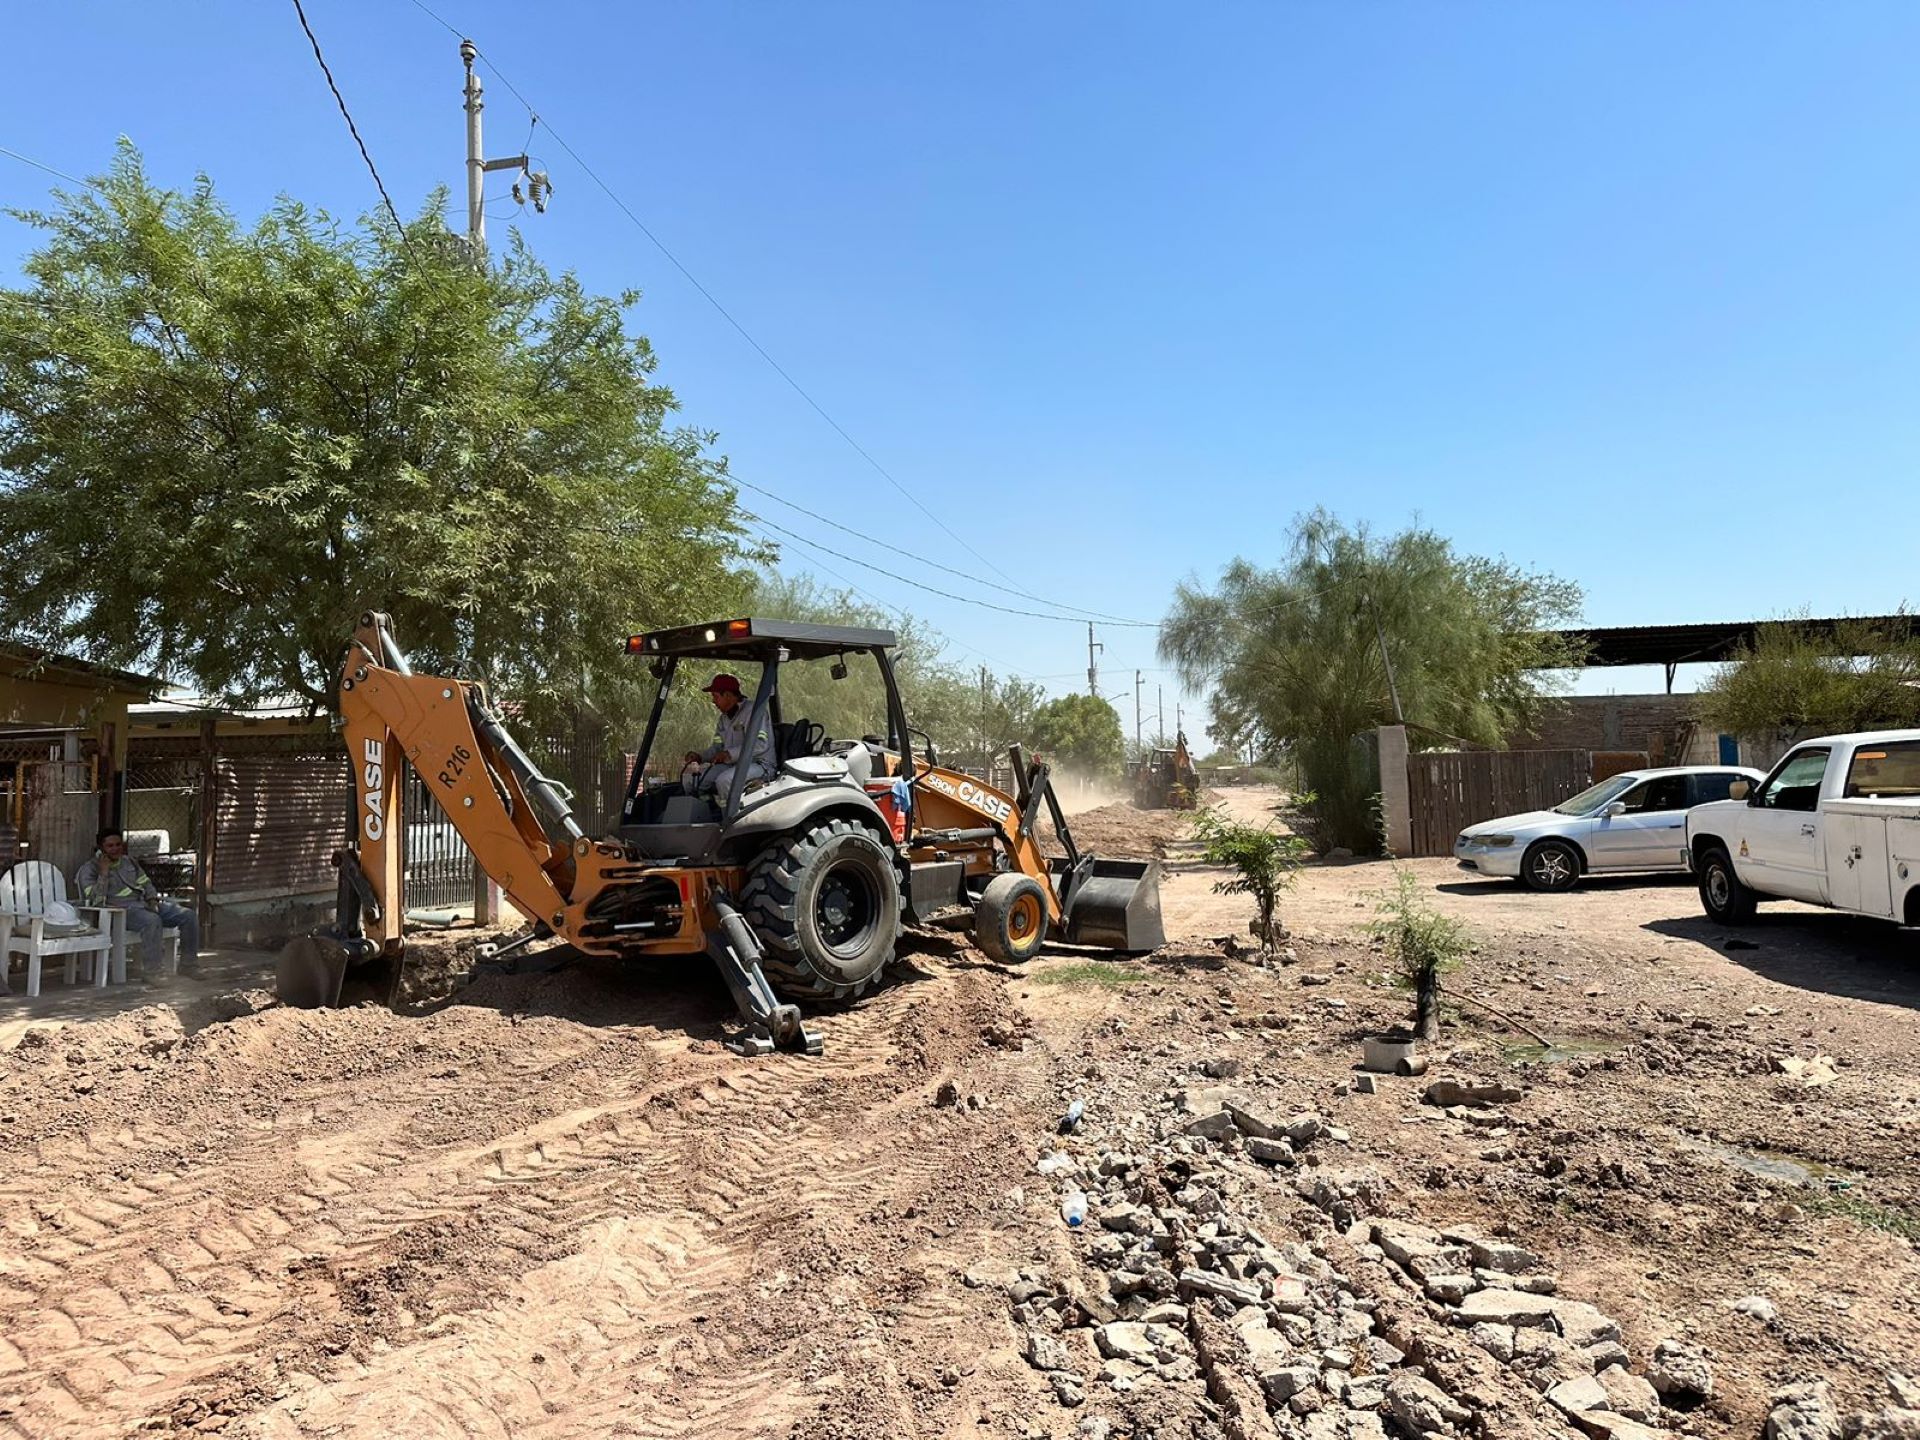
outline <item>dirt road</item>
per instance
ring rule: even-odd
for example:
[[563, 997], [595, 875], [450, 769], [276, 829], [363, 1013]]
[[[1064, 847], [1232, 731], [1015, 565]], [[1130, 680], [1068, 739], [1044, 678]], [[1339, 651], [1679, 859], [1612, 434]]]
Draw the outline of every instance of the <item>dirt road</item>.
[[[1161, 1144], [1172, 1093], [1231, 1060], [1264, 1106], [1316, 1112], [1347, 1138], [1317, 1142], [1298, 1175], [1374, 1173], [1383, 1211], [1428, 1224], [1504, 1227], [1550, 1259], [1562, 1289], [1617, 1318], [1635, 1368], [1670, 1336], [1704, 1346], [1718, 1377], [1714, 1399], [1665, 1421], [1708, 1437], [1757, 1435], [1772, 1386], [1808, 1374], [1830, 1377], [1840, 1405], [1879, 1404], [1886, 1371], [1919, 1368], [1920, 1069], [1911, 1042], [1920, 975], [1897, 939], [1823, 917], [1768, 917], [1739, 952], [1699, 924], [1689, 889], [1615, 884], [1545, 900], [1421, 864], [1444, 905], [1474, 919], [1485, 944], [1458, 986], [1554, 1038], [1555, 1056], [1470, 1005], [1439, 1073], [1502, 1078], [1523, 1092], [1489, 1124], [1421, 1103], [1422, 1082], [1384, 1080], [1377, 1094], [1350, 1093], [1359, 1034], [1403, 1012], [1361, 931], [1382, 866], [1315, 868], [1286, 903], [1297, 963], [1261, 969], [1192, 942], [1126, 965], [1053, 954], [1018, 974], [988, 966], [959, 936], [920, 933], [900, 979], [857, 1007], [820, 1016], [827, 1054], [744, 1061], [721, 1049], [731, 1007], [705, 966], [640, 971], [596, 965], [480, 980], [425, 1014], [285, 1012], [254, 991], [75, 1024], [0, 1058], [0, 1434], [39, 1437], [181, 1430], [242, 1436], [1061, 1436], [1103, 1419], [1113, 1437], [1227, 1434], [1226, 1384], [1170, 1366], [1125, 1390], [1096, 1377], [1087, 1299], [1045, 1312], [1083, 1375], [1084, 1402], [1070, 1406], [1025, 1356], [1014, 1296], [1045, 1289], [1086, 1296], [1103, 1281], [1034, 1159], [1056, 1143], [1096, 1164], [1108, 1146]], [[1181, 1165], [1222, 1165], [1272, 1237], [1309, 1236], [1330, 1255], [1347, 1243], [1291, 1180], [1202, 1140]], [[1200, 872], [1169, 880], [1169, 909], [1192, 936], [1244, 934], [1244, 913]], [[1568, 1434], [1504, 1371], [1477, 1388], [1485, 1434]], [[1769, 1064], [1818, 1049], [1841, 1062], [1832, 1083], [1808, 1089]], [[1377, 1315], [1442, 1324], [1416, 1290], [1362, 1297]], [[1050, 1137], [1071, 1098], [1088, 1105], [1083, 1137]], [[1434, 1374], [1462, 1343], [1433, 1330]], [[1756, 1294], [1774, 1306], [1765, 1322], [1731, 1308]]]

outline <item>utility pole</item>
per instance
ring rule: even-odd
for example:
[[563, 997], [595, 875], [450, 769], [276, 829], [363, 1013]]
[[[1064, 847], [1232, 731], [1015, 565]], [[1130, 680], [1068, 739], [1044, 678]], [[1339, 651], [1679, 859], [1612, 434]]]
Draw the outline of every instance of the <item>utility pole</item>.
[[1164, 726], [1164, 686], [1157, 683], [1156, 688], [1157, 718], [1157, 738], [1160, 742], [1167, 738]]
[[[479, 52], [470, 39], [462, 39], [460, 53], [465, 71], [464, 106], [466, 117], [467, 220], [470, 251], [477, 264], [483, 255], [485, 246], [484, 176], [490, 172], [508, 170], [521, 172], [527, 179], [526, 198], [531, 199], [537, 213], [544, 213], [553, 187], [545, 172], [528, 170], [528, 157], [524, 154], [489, 161], [485, 159], [482, 134], [483, 86], [473, 66]], [[513, 190], [515, 200], [523, 199], [520, 184], [516, 180]]]
[[1104, 650], [1104, 644], [1095, 644], [1093, 623], [1088, 622], [1088, 674], [1089, 696], [1096, 699], [1100, 698], [1096, 652]]
[[1176, 704], [1176, 736], [1182, 735], [1184, 730], [1183, 713], [1183, 708], [1178, 701]]
[[485, 166], [482, 136], [482, 84], [474, 69], [477, 49], [471, 40], [462, 38], [460, 52], [465, 70], [464, 107], [466, 115], [468, 238], [476, 258], [484, 250], [484, 182]]
[[1143, 749], [1141, 699], [1144, 681], [1142, 672], [1136, 669], [1135, 695], [1136, 709], [1136, 749]]
[[1385, 642], [1377, 605], [1369, 592], [1367, 599], [1373, 616], [1377, 638], [1387, 678], [1396, 724], [1404, 724], [1404, 717], [1391, 660]]

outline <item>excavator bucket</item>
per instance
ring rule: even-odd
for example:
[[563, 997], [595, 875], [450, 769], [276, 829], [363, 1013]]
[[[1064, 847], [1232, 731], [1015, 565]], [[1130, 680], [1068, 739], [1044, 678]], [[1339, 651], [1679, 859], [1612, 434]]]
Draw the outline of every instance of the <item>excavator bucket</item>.
[[1074, 883], [1071, 870], [1060, 878], [1066, 892], [1064, 941], [1137, 954], [1155, 949], [1165, 942], [1161, 913], [1158, 862], [1091, 857], [1085, 874]]
[[283, 948], [276, 963], [276, 992], [282, 1004], [297, 1008], [335, 1008], [370, 1002], [392, 1005], [397, 998], [401, 967], [400, 954], [378, 954], [356, 964], [345, 944], [327, 935], [316, 934], [298, 937]]

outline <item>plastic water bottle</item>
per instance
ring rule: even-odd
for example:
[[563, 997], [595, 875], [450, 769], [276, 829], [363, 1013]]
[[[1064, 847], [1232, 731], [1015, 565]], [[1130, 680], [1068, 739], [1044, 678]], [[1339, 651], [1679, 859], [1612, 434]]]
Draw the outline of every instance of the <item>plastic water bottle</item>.
[[1088, 1207], [1087, 1197], [1078, 1188], [1067, 1192], [1063, 1200], [1061, 1213], [1067, 1225], [1077, 1229], [1086, 1219]]
[[1084, 1100], [1075, 1100], [1071, 1104], [1058, 1126], [1059, 1133], [1064, 1134], [1070, 1133], [1077, 1129], [1082, 1119], [1084, 1112]]

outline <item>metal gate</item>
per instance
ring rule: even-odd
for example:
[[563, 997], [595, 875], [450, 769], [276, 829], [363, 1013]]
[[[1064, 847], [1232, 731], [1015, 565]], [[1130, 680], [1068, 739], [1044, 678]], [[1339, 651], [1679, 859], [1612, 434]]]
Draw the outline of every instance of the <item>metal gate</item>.
[[138, 861], [158, 889], [179, 904], [197, 908], [202, 887], [199, 872], [199, 847], [208, 788], [204, 782], [205, 767], [196, 756], [143, 756], [131, 751], [125, 772], [121, 816], [128, 852]]
[[77, 868], [93, 853], [102, 813], [94, 740], [75, 731], [29, 737], [0, 736], [0, 869], [18, 859], [37, 859], [55, 864], [70, 881]]
[[410, 764], [406, 769], [403, 804], [405, 820], [404, 872], [403, 877], [405, 904], [408, 910], [463, 909], [474, 902], [474, 858], [451, 820], [430, 793]]
[[1451, 855], [1458, 832], [1467, 826], [1506, 815], [1553, 807], [1592, 783], [1591, 753], [1585, 750], [1538, 750], [1534, 751], [1418, 752], [1409, 756], [1408, 769], [1413, 856]]

